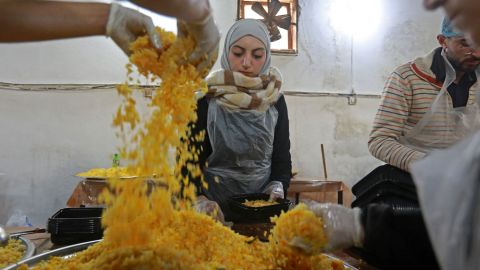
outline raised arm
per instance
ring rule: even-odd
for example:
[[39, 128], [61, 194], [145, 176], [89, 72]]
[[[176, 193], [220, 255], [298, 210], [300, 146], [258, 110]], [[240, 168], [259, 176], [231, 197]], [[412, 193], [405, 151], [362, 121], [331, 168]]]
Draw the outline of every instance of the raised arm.
[[209, 0], [155, 0], [133, 0], [132, 2], [138, 5], [148, 9], [154, 12], [177, 18], [177, 19], [190, 22], [191, 21], [200, 21], [209, 15], [211, 11], [210, 9]]
[[35, 41], [59, 39], [88, 36], [103, 35], [110, 37], [128, 56], [129, 52], [129, 44], [139, 36], [148, 34], [154, 47], [161, 49], [161, 41], [151, 18], [135, 10], [124, 7], [118, 4], [87, 3], [27, 0], [26, 1], [5, 0], [0, 2], [0, 24], [2, 28], [0, 35], [0, 42], [12, 42]]
[[0, 32], [0, 42], [11, 42], [32, 41], [56, 39], [98, 35], [105, 35], [106, 29], [106, 25], [109, 13], [110, 5], [99, 3], [82, 3], [26, 0], [22, 1], [14, 0], [5, 0], [0, 2], [0, 24], [3, 28]]

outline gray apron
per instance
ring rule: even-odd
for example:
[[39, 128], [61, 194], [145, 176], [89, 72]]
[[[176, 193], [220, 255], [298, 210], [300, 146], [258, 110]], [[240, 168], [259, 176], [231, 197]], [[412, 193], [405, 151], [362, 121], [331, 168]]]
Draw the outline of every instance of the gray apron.
[[232, 214], [228, 205], [228, 199], [233, 195], [248, 193], [259, 193], [269, 180], [271, 169], [271, 161], [273, 149], [274, 133], [279, 113], [273, 105], [265, 113], [251, 110], [234, 110], [222, 107], [214, 99], [210, 99], [209, 103], [207, 123], [207, 130], [212, 148], [212, 153], [207, 160], [207, 166], [204, 170], [204, 176], [209, 188], [203, 191], [207, 198], [218, 202], [227, 220]]
[[[444, 51], [441, 52], [446, 64], [446, 78], [440, 91], [432, 103], [431, 108], [424, 115], [415, 126], [404, 135], [399, 138], [400, 143], [411, 148], [424, 153], [428, 153], [432, 150], [445, 148], [464, 138], [479, 128], [478, 116], [480, 111], [477, 103], [469, 104], [465, 107], [453, 107], [451, 99], [447, 90], [448, 86], [454, 82], [456, 76], [455, 71], [446, 57]], [[478, 86], [480, 78], [480, 73], [479, 68], [475, 71], [477, 78], [477, 82], [471, 87], [470, 94], [474, 97], [478, 90]]]

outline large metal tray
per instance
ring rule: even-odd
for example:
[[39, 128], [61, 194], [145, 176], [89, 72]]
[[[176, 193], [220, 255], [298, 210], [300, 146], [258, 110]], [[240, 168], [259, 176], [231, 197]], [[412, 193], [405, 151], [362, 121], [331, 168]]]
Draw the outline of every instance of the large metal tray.
[[19, 237], [19, 238], [25, 246], [26, 247], [24, 255], [22, 258], [22, 260], [28, 259], [29, 258], [33, 256], [35, 252], [35, 246], [32, 241], [28, 239], [23, 237]]
[[[25, 251], [21, 259], [21, 261], [26, 260], [30, 258], [34, 255], [35, 251], [35, 246], [32, 241], [26, 238], [22, 237], [17, 237], [22, 243], [25, 247]], [[6, 269], [10, 268], [9, 267], [8, 265], [7, 268], [3, 268]]]
[[31, 257], [20, 261], [5, 268], [2, 270], [7, 270], [18, 269], [19, 265], [26, 264], [29, 266], [33, 266], [37, 264], [42, 261], [48, 260], [51, 257], [63, 257], [67, 258], [73, 255], [77, 252], [87, 249], [90, 246], [102, 240], [95, 240], [91, 241], [77, 244], [68, 246], [53, 250], [40, 254]]
[[353, 266], [341, 259], [330, 254], [323, 254], [326, 256], [332, 259], [338, 260], [342, 262], [344, 265], [345, 269], [350, 270], [359, 270], [359, 269]]
[[[77, 244], [64, 247], [43, 253], [20, 261], [5, 268], [2, 270], [11, 270], [18, 269], [19, 266], [26, 263], [29, 267], [34, 266], [42, 261], [48, 260], [51, 257], [59, 257], [68, 258], [75, 255], [75, 253], [79, 252], [86, 249], [90, 246], [103, 240], [99, 239], [101, 240], [96, 240]], [[359, 270], [346, 262], [330, 254], [324, 254], [329, 258], [338, 260], [343, 262], [345, 269], [350, 270]]]

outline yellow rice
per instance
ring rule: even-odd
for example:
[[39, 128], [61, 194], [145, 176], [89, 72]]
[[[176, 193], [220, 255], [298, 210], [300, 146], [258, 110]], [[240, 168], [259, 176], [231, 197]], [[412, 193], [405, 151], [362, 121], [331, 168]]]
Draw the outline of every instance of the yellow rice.
[[0, 268], [6, 267], [7, 265], [12, 264], [20, 260], [23, 256], [25, 252], [25, 245], [23, 245], [21, 240], [15, 239], [10, 239], [5, 247], [0, 247]]
[[[137, 71], [153, 81], [161, 80], [161, 84], [156, 88], [148, 106], [152, 110], [148, 119], [143, 119], [137, 110], [132, 87], [127, 83], [117, 86], [118, 93], [123, 97], [123, 101], [116, 114], [113, 123], [119, 130], [118, 135], [124, 143], [120, 151], [123, 159], [129, 162], [128, 171], [141, 175], [156, 175], [155, 181], [167, 188], [155, 188], [148, 196], [142, 179], [127, 180], [108, 179], [110, 188], [102, 194], [103, 200], [107, 207], [102, 218], [104, 228], [104, 240], [68, 259], [55, 258], [38, 265], [33, 269], [300, 269], [305, 265], [313, 269], [341, 269], [335, 265], [342, 265], [322, 256], [307, 257], [300, 254], [301, 259], [295, 261], [296, 254], [283, 253], [283, 242], [277, 240], [266, 243], [236, 233], [205, 215], [197, 213], [192, 209], [192, 203], [195, 199], [195, 189], [181, 173], [181, 168], [187, 167], [192, 177], [201, 176], [201, 171], [195, 163], [198, 159], [198, 150], [189, 145], [190, 132], [188, 124], [196, 120], [196, 104], [195, 91], [206, 91], [206, 84], [193, 66], [187, 65], [178, 66], [178, 61], [186, 59], [187, 53], [193, 50], [194, 42], [190, 39], [176, 41], [176, 37], [171, 33], [158, 29], [164, 48], [160, 53], [153, 49], [147, 37], [142, 37], [131, 45], [133, 52], [127, 67], [129, 73], [136, 67]], [[293, 223], [284, 222], [289, 224], [282, 230], [273, 231], [274, 235], [272, 239], [282, 239], [280, 235], [295, 227]], [[168, 159], [169, 151], [173, 147], [177, 150], [177, 157], [173, 165]], [[302, 208], [298, 215], [284, 215], [287, 219], [291, 216], [298, 219], [308, 211]], [[282, 215], [276, 222], [280, 225], [284, 223]], [[196, 140], [204, 139], [201, 134]]]
[[279, 203], [274, 201], [256, 200], [247, 200], [241, 204], [250, 207], [261, 207], [275, 205]]

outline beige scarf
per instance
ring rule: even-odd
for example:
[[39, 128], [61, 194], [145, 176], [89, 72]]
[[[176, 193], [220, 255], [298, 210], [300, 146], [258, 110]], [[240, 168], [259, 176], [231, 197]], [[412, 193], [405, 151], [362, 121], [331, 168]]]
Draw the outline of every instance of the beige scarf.
[[217, 103], [227, 108], [234, 109], [265, 111], [277, 101], [280, 96], [280, 90], [282, 82], [282, 77], [278, 69], [271, 67], [269, 71], [269, 75], [262, 75], [258, 77], [248, 77], [238, 72], [234, 72], [226, 70], [219, 70], [212, 73], [207, 79], [208, 88], [207, 97], [212, 97], [216, 99]]

